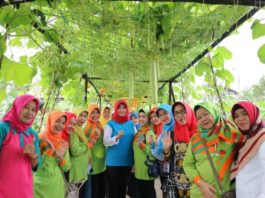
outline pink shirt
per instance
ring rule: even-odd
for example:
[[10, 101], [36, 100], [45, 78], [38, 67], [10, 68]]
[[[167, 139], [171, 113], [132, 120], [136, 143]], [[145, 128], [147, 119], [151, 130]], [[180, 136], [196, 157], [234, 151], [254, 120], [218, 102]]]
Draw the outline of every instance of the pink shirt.
[[[33, 181], [31, 160], [28, 156], [23, 154], [23, 147], [20, 146], [20, 142], [19, 133], [14, 134], [10, 129], [4, 141], [0, 150], [0, 198], [33, 198]], [[24, 136], [24, 144], [30, 144], [33, 138], [33, 134], [28, 135], [20, 134]]]

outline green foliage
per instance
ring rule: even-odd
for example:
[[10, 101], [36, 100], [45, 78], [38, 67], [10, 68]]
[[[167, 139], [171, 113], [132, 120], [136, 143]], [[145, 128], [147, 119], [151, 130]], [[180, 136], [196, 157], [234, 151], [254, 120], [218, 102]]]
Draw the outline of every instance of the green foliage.
[[262, 62], [264, 65], [265, 63], [265, 44], [264, 44], [259, 48], [258, 52], [258, 56], [261, 63]]
[[256, 104], [260, 109], [261, 111], [262, 117], [265, 118], [265, 101], [264, 103], [265, 95], [265, 88], [264, 90], [265, 84], [265, 76], [263, 76], [259, 81], [259, 82], [251, 86], [251, 87], [244, 90], [243, 91], [241, 96], [240, 99], [245, 100], [249, 100]]
[[[167, 80], [180, 71], [185, 67], [208, 46], [219, 37], [241, 16], [248, 11], [249, 7], [197, 4], [193, 3], [153, 2], [127, 2], [93, 1], [82, 0], [78, 1], [68, 0], [54, 1], [38, 0], [31, 3], [22, 3], [18, 9], [13, 9], [10, 5], [0, 8], [0, 25], [7, 30], [11, 46], [22, 46], [22, 39], [26, 40], [28, 48], [33, 48], [41, 50], [31, 58], [24, 57], [19, 64], [5, 57], [2, 62], [1, 79], [8, 81], [13, 80], [16, 86], [20, 87], [31, 83], [33, 77], [38, 73], [41, 78], [39, 83], [42, 88], [41, 92], [46, 99], [52, 84], [57, 91], [61, 86], [61, 94], [67, 101], [80, 104], [83, 100], [83, 82], [80, 75], [85, 72], [91, 77], [101, 78], [92, 81], [98, 90], [105, 89], [105, 96], [112, 95], [112, 100], [128, 96], [128, 73], [133, 70], [134, 88], [134, 95], [140, 98], [144, 96], [151, 97], [150, 85], [141, 81], [150, 81], [149, 69], [153, 59], [159, 63], [157, 70], [157, 80]], [[176, 87], [176, 96], [180, 95], [179, 90], [183, 93], [183, 98], [188, 99], [190, 95], [195, 98], [202, 98], [202, 93], [195, 91], [200, 89], [195, 84], [194, 75], [201, 76], [211, 88], [213, 80], [209, 67], [209, 60], [204, 57], [189, 74], [182, 76], [182, 89]], [[233, 56], [227, 49], [220, 47], [213, 52], [212, 62], [221, 85], [228, 87], [233, 78], [230, 73], [223, 68], [224, 62]], [[1, 34], [0, 41], [0, 55], [6, 51], [6, 43], [4, 38]], [[159, 101], [167, 101], [167, 88], [159, 93]], [[90, 90], [89, 96], [91, 100], [95, 100], [96, 93]], [[68, 53], [62, 53], [62, 48], [66, 49]], [[51, 91], [54, 99], [55, 91]]]
[[27, 64], [19, 63], [13, 61], [4, 56], [3, 60], [2, 61], [2, 67], [0, 71], [0, 77], [7, 81], [14, 81], [15, 84], [19, 86], [26, 85], [24, 84], [29, 84], [32, 82], [32, 78], [36, 75], [36, 69], [32, 68], [34, 67], [29, 67]]
[[252, 31], [252, 38], [255, 39], [259, 38], [263, 36], [265, 36], [265, 24], [260, 23], [260, 22], [257, 18], [253, 23], [251, 27]]

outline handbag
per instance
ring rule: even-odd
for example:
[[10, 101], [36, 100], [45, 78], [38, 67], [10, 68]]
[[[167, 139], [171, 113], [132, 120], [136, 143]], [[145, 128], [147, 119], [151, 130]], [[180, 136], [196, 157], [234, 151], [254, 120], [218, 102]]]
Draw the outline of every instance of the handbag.
[[148, 175], [151, 177], [158, 177], [159, 173], [159, 165], [157, 161], [158, 160], [150, 160], [148, 154], [147, 156], [147, 161], [146, 159], [145, 164], [148, 168]]
[[79, 183], [68, 183], [67, 186], [67, 193], [66, 198], [79, 198], [79, 192], [81, 188], [85, 183], [85, 181], [83, 181]]
[[224, 192], [224, 190], [221, 184], [221, 182], [216, 169], [213, 162], [208, 149], [207, 143], [205, 138], [201, 138], [202, 140], [202, 142], [205, 148], [206, 154], [211, 166], [213, 172], [217, 181], [218, 186], [220, 191], [221, 196], [219, 197], [224, 198], [236, 198], [236, 194], [235, 190], [231, 190], [226, 192]]
[[162, 186], [161, 188], [163, 193], [163, 197], [168, 198], [177, 198], [179, 197], [177, 191], [177, 185], [175, 179], [176, 174], [175, 171], [175, 158], [174, 141], [174, 134], [175, 133], [171, 132], [170, 136], [172, 140], [172, 144], [170, 150], [170, 157], [169, 168], [169, 172], [167, 175], [167, 176], [162, 184]]

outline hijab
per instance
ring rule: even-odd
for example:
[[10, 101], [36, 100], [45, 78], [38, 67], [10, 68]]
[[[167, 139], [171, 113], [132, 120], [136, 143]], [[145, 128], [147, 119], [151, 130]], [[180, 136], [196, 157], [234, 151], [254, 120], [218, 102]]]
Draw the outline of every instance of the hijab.
[[[12, 129], [16, 130], [16, 132], [21, 133], [25, 132], [27, 129], [31, 127], [37, 114], [39, 106], [39, 100], [33, 96], [31, 95], [26, 94], [24, 95], [18, 96], [14, 101], [10, 110], [3, 116], [2, 121], [9, 122], [10, 125]], [[19, 116], [21, 112], [25, 105], [26, 105], [33, 100], [36, 104], [36, 114], [34, 118], [30, 123], [23, 123], [19, 118]]]
[[[160, 123], [156, 125], [152, 124], [153, 128], [154, 131], [157, 137], [161, 134], [163, 125], [163, 124], [160, 120]], [[155, 113], [156, 115], [157, 107], [153, 107], [149, 113], [148, 116], [149, 116], [149, 120], [151, 120], [151, 114]]]
[[103, 108], [102, 113], [99, 120], [102, 126], [104, 127], [106, 124], [111, 118], [111, 113], [110, 111], [110, 115], [108, 119], [105, 119], [104, 115], [104, 111], [108, 109], [111, 111], [111, 108], [107, 106]]
[[67, 131], [68, 130], [68, 126], [70, 122], [73, 118], [76, 118], [76, 115], [70, 112], [65, 112], [67, 119], [65, 126], [62, 132], [62, 137], [65, 141], [69, 142], [70, 141], [69, 139], [69, 135]]
[[162, 110], [166, 111], [169, 114], [170, 118], [170, 122], [168, 123], [163, 123], [162, 131], [165, 132], [169, 132], [173, 131], [174, 125], [174, 118], [171, 110], [171, 106], [167, 104], [163, 104], [159, 106], [157, 110], [157, 114], [158, 116], [158, 112], [161, 110]]
[[39, 134], [40, 139], [46, 140], [47, 139], [55, 148], [56, 149], [60, 149], [62, 146], [62, 141], [64, 141], [62, 137], [62, 132], [56, 134], [52, 132], [52, 128], [57, 120], [62, 117], [65, 117], [66, 119], [66, 114], [63, 112], [57, 111], [53, 111], [49, 114], [48, 119], [46, 125], [46, 127], [43, 132]]
[[151, 151], [152, 151], [152, 153], [157, 159], [162, 160], [163, 160], [163, 142], [162, 140], [165, 135], [165, 133], [171, 133], [169, 132], [173, 131], [174, 124], [174, 120], [173, 115], [171, 110], [171, 106], [166, 104], [163, 104], [159, 106], [156, 113], [158, 114], [159, 110], [164, 110], [169, 114], [170, 118], [170, 122], [166, 124], [167, 123], [163, 123], [162, 130], [162, 131], [157, 140], [157, 144], [155, 145]]
[[196, 132], [197, 128], [197, 123], [195, 115], [192, 109], [187, 103], [183, 102], [176, 102], [172, 107], [172, 114], [174, 114], [174, 110], [177, 105], [182, 105], [184, 108], [186, 112], [186, 124], [184, 125], [180, 124], [179, 122], [175, 120], [174, 127], [174, 140], [183, 142], [188, 143], [192, 135]]
[[[127, 122], [129, 119], [129, 108], [127, 102], [124, 100], [119, 100], [115, 103], [114, 107], [114, 111], [112, 119], [117, 122], [121, 124]], [[126, 109], [126, 114], [124, 116], [120, 116], [118, 113], [118, 108], [120, 104], [124, 104]]]
[[[87, 143], [87, 138], [86, 138], [83, 130], [83, 126], [78, 126], [80, 125], [76, 124], [74, 129], [74, 133], [78, 135], [79, 138], [82, 142]], [[78, 118], [82, 112], [84, 112], [88, 113], [89, 116], [89, 110], [87, 110], [87, 108], [83, 106], [80, 106], [76, 108], [75, 107], [74, 112], [77, 118], [78, 120]]]
[[239, 150], [238, 155], [234, 162], [231, 172], [230, 178], [232, 179], [236, 177], [240, 170], [243, 169], [250, 160], [253, 159], [258, 152], [260, 147], [265, 141], [265, 122], [261, 119], [259, 108], [251, 102], [249, 101], [240, 101], [233, 106], [231, 112], [233, 120], [235, 120], [235, 111], [240, 108], [242, 108], [247, 112], [250, 122], [250, 126], [249, 130], [245, 131], [240, 131], [244, 136], [242, 141], [239, 146]]
[[[84, 133], [87, 138], [91, 138], [95, 140], [96, 143], [98, 137], [103, 134], [99, 134], [104, 132], [101, 124], [99, 121], [95, 122], [92, 119], [92, 112], [97, 109], [100, 114], [100, 110], [97, 104], [90, 104], [88, 108], [88, 111], [89, 113], [86, 126], [84, 130]], [[93, 145], [89, 144], [89, 148], [92, 148]]]

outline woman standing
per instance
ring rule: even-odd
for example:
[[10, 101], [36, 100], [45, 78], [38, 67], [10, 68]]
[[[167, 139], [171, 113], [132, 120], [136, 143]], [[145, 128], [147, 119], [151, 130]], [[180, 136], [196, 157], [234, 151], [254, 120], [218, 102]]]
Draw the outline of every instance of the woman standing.
[[231, 111], [233, 120], [244, 137], [239, 150], [238, 157], [235, 162], [232, 168], [231, 173], [231, 179], [236, 178], [236, 196], [240, 198], [248, 198], [265, 197], [265, 159], [264, 155], [265, 151], [265, 124], [260, 115], [259, 108], [251, 102], [247, 101], [240, 101], [233, 106]]
[[135, 132], [135, 128], [133, 122], [129, 120], [129, 110], [127, 102], [124, 100], [119, 100], [114, 104], [114, 109], [113, 118], [106, 125], [104, 129], [104, 143], [107, 148], [106, 158], [107, 172], [107, 182], [109, 194], [109, 198], [125, 198], [127, 185], [130, 173], [133, 163], [133, 156], [132, 143]]
[[161, 135], [163, 124], [158, 117], [156, 111], [157, 113], [157, 107], [154, 107], [154, 109], [153, 107], [149, 113], [149, 119], [151, 122], [153, 129], [154, 133], [155, 131], [156, 137], [159, 137], [160, 133]]
[[43, 162], [38, 170], [34, 175], [34, 197], [37, 198], [49, 198], [51, 197], [64, 198], [66, 193], [65, 184], [63, 176], [62, 171], [68, 171], [70, 168], [70, 162], [68, 148], [69, 144], [62, 139], [62, 131], [64, 127], [66, 120], [66, 116], [64, 112], [54, 111], [49, 114], [45, 130], [39, 135], [40, 139], [40, 146]]
[[5, 198], [9, 197], [16, 198], [33, 198], [33, 182], [32, 169], [36, 170], [41, 161], [39, 146], [39, 142], [37, 134], [31, 127], [38, 111], [39, 105], [39, 100], [30, 95], [21, 95], [16, 98], [10, 110], [5, 115], [0, 123], [0, 168], [1, 172], [0, 177], [0, 198]]
[[70, 155], [71, 167], [69, 173], [69, 182], [78, 184], [87, 180], [87, 170], [89, 154], [87, 142], [87, 140], [84, 133], [82, 128], [86, 121], [87, 120], [88, 112], [85, 107], [79, 107], [74, 110], [74, 111], [77, 117], [76, 119], [76, 123], [74, 127], [73, 133], [70, 134], [70, 148], [69, 146]]
[[138, 194], [138, 197], [143, 198], [141, 197], [148, 198], [155, 198], [156, 196], [156, 192], [154, 187], [154, 183], [155, 177], [152, 177], [148, 175], [148, 168], [146, 164], [145, 166], [145, 163], [148, 159], [154, 161], [155, 159], [152, 154], [149, 141], [150, 139], [155, 140], [156, 138], [155, 134], [152, 130], [148, 122], [148, 118], [144, 110], [140, 110], [139, 113], [139, 120], [140, 128], [136, 134], [133, 141], [134, 158], [135, 166], [135, 167], [136, 189]]
[[[198, 104], [194, 108], [194, 110], [198, 125], [196, 133], [192, 137], [189, 143], [188, 149], [184, 159], [184, 164], [183, 166], [186, 174], [192, 183], [191, 192], [191, 197], [201, 198], [202, 197], [211, 198], [220, 197], [220, 191], [217, 180], [206, 154], [206, 148], [209, 152], [212, 160], [222, 187], [225, 192], [231, 190], [230, 178], [229, 178], [232, 162], [236, 151], [235, 147], [240, 137], [235, 126], [230, 121], [223, 118], [216, 106], [209, 102], [203, 102]], [[207, 148], [203, 145], [206, 144]]]
[[103, 128], [104, 128], [106, 124], [111, 118], [111, 108], [109, 106], [105, 106], [107, 107], [104, 107], [100, 118], [99, 121], [101, 124]]
[[103, 129], [100, 122], [99, 123], [100, 113], [99, 107], [95, 104], [91, 104], [88, 109], [89, 115], [87, 120], [87, 124], [84, 131], [85, 135], [88, 140], [89, 144], [89, 149], [91, 149], [91, 162], [93, 170], [91, 174], [92, 193], [92, 197], [95, 198], [104, 198], [106, 194], [106, 161], [105, 163], [106, 157], [106, 149], [103, 143]]
[[[172, 140], [166, 141], [164, 139], [164, 149], [165, 159], [170, 161], [170, 165], [174, 165], [173, 169], [175, 174], [175, 183], [178, 197], [186, 197], [186, 198], [190, 196], [190, 192], [189, 192], [191, 184], [185, 173], [183, 169], [183, 161], [185, 156], [189, 141], [192, 136], [196, 131], [197, 127], [196, 119], [192, 109], [189, 105], [183, 102], [176, 102], [172, 107], [172, 112], [174, 116], [175, 120], [174, 128], [173, 133], [173, 145], [172, 145]], [[174, 146], [171, 150], [173, 153], [170, 152], [170, 147]]]
[[74, 126], [76, 122], [76, 115], [70, 112], [65, 112], [67, 119], [65, 126], [62, 132], [62, 138], [69, 143], [70, 143], [70, 135], [74, 130]]

